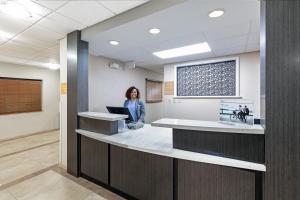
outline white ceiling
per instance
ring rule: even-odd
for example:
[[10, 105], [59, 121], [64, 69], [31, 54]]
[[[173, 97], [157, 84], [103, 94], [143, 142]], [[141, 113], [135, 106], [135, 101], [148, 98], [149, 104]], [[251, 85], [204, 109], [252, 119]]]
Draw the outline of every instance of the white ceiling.
[[[26, 3], [33, 16], [20, 19], [0, 11], [0, 61], [20, 64], [40, 66], [46, 66], [50, 63], [59, 63], [59, 40], [65, 37], [67, 33], [77, 30], [81, 30], [94, 24], [105, 20], [142, 4], [146, 2], [145, 0], [130, 0], [126, 1], [122, 0], [117, 1], [111, 0], [102, 1], [98, 0], [80, 1], [47, 0], [49, 1], [39, 0], [28, 1]], [[19, 1], [17, 0], [8, 0], [8, 4], [12, 1]], [[3, 32], [5, 33], [3, 37]]]
[[[112, 28], [106, 31], [85, 37], [81, 38], [89, 42], [90, 53], [97, 56], [103, 56], [112, 58], [123, 61], [136, 61], [136, 65], [154, 70], [159, 68], [163, 65], [168, 63], [181, 62], [190, 60], [203, 59], [222, 56], [254, 51], [259, 50], [259, 30], [260, 4], [258, 0], [189, 0], [185, 2], [166, 9], [121, 25]], [[183, 57], [165, 59], [161, 59], [151, 54], [153, 52], [192, 44], [201, 42], [208, 42], [213, 52]], [[218, 8], [225, 9], [225, 14], [219, 18], [209, 18], [207, 13]], [[156, 27], [161, 29], [161, 33], [157, 35], [152, 35], [147, 32], [151, 27]], [[112, 46], [107, 42], [110, 40], [116, 40], [120, 42], [120, 46]]]

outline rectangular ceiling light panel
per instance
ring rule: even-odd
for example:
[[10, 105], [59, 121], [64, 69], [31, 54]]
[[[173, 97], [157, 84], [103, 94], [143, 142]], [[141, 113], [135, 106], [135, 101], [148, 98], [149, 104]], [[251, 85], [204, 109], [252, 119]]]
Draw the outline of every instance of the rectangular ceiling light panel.
[[208, 44], [209, 43], [203, 42], [205, 43], [200, 43], [186, 46], [172, 49], [162, 51], [154, 52], [153, 54], [158, 57], [164, 59], [178, 57], [197, 54], [208, 52], [212, 51], [211, 50]]

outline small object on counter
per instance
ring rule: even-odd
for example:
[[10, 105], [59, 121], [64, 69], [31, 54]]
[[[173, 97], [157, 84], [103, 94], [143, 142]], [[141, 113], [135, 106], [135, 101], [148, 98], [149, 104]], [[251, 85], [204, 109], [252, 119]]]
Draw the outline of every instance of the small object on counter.
[[142, 122], [130, 122], [132, 123], [128, 123], [127, 125], [129, 129], [136, 129], [143, 128], [144, 127], [144, 123]]
[[126, 129], [127, 131], [127, 129], [126, 125], [125, 120], [118, 120], [118, 132], [124, 132]]

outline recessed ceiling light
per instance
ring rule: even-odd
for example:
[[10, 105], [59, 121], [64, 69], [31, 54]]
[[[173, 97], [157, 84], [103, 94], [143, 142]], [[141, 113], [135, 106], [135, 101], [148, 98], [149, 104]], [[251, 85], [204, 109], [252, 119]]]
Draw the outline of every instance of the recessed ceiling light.
[[11, 34], [0, 30], [0, 40], [4, 41], [9, 39], [13, 37], [13, 35]]
[[167, 50], [155, 52], [153, 54], [163, 59], [177, 57], [185, 56], [190, 55], [203, 53], [208, 52], [212, 51], [211, 50], [209, 46], [205, 41], [204, 43], [200, 43], [186, 46], [181, 47]]
[[31, 11], [35, 9], [35, 7], [34, 3], [28, 0], [20, 0], [12, 1], [4, 0], [0, 5], [0, 11], [6, 14], [16, 18], [23, 18], [32, 17], [32, 13]]
[[110, 43], [110, 44], [114, 46], [120, 45], [119, 44], [119, 42], [117, 41], [112, 40], [108, 42]]
[[157, 34], [160, 33], [160, 29], [156, 28], [151, 28], [150, 30], [149, 28], [149, 33], [153, 34]]
[[209, 13], [209, 17], [214, 18], [216, 18], [222, 16], [224, 14], [224, 10], [220, 9], [215, 9], [217, 10], [214, 10]]

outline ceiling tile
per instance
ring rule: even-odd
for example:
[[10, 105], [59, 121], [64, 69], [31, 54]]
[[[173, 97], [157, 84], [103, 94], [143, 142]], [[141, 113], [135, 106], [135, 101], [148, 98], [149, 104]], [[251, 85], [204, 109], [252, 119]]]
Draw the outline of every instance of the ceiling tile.
[[13, 18], [5, 14], [1, 13], [0, 14], [0, 31], [3, 31], [9, 34], [14, 35], [24, 30], [32, 24], [30, 23], [19, 19]]
[[251, 28], [250, 32], [253, 33], [260, 32], [260, 18], [256, 18], [256, 19], [251, 20]]
[[[51, 12], [51, 10], [40, 5], [32, 1], [28, 1], [8, 1], [7, 4], [4, 4], [0, 6], [4, 9], [0, 12], [4, 13], [10, 17], [21, 21], [26, 21], [30, 23], [33, 23], [45, 16]], [[14, 13], [18, 11], [10, 11], [11, 9], [6, 8], [6, 6], [15, 7], [19, 7], [22, 9], [27, 11], [28, 13], [28, 17], [24, 17], [20, 18], [16, 13]]]
[[170, 49], [175, 48], [177, 48], [185, 46], [199, 43], [206, 42], [206, 41], [202, 33], [193, 33], [195, 34], [180, 35], [182, 36], [173, 37], [171, 34], [167, 40], [158, 42], [152, 41], [154, 42], [144, 45], [143, 44], [143, 48], [147, 49], [148, 51], [152, 53], [152, 52]]
[[54, 59], [59, 58], [59, 45], [55, 45], [55, 46], [45, 49], [42, 50], [38, 52], [34, 55], [34, 58], [39, 57], [43, 57], [52, 58]]
[[34, 0], [35, 3], [36, 1], [36, 3], [41, 5], [49, 9], [54, 10], [55, 10], [65, 3], [66, 3], [66, 1], [60, 0], [51, 0], [53, 1], [45, 0]]
[[245, 45], [241, 45], [243, 46], [232, 47], [234, 48], [220, 49], [219, 49], [212, 51], [214, 52], [216, 56], [224, 56], [233, 55], [237, 54], [244, 53], [245, 49]]
[[252, 43], [251, 45], [251, 43], [247, 45], [246, 52], [248, 52], [259, 51], [260, 49], [260, 45], [256, 43]]
[[99, 3], [110, 10], [111, 11], [116, 14], [119, 14], [123, 12], [131, 9], [147, 2], [148, 1], [142, 0], [120, 1], [121, 0], [117, 1], [113, 0], [109, 1], [104, 1], [98, 0], [97, 2]]
[[[5, 44], [2, 46], [5, 48], [7, 48], [11, 50], [15, 50], [25, 52], [38, 52], [42, 49], [31, 45], [26, 44], [28, 45], [15, 41], [16, 40], [12, 40], [10, 41], [9, 41]], [[2, 47], [1, 45], [0, 49]]]
[[48, 48], [52, 46], [53, 46], [59, 42], [57, 41], [43, 41], [33, 38], [35, 37], [30, 37], [27, 35], [26, 35], [23, 33], [14, 38], [13, 41], [17, 42], [18, 44], [23, 46], [26, 47], [31, 47], [37, 49], [43, 49]]
[[[250, 42], [257, 41], [254, 37], [257, 29], [259, 28], [259, 21], [260, 3], [256, 0], [243, 0], [243, 2], [238, 2], [235, 0], [189, 0], [165, 9], [126, 23], [120, 25], [116, 25], [109, 29], [103, 32], [99, 32], [82, 39], [90, 42], [89, 50], [91, 54], [104, 56], [124, 60], [134, 60], [142, 66], [152, 66], [175, 62], [180, 62], [197, 59], [202, 59], [245, 52], [248, 41]], [[175, 59], [158, 59], [153, 57], [152, 52], [166, 49], [178, 47], [205, 41], [213, 48], [211, 53], [180, 57]], [[208, 17], [208, 13], [212, 10], [217, 8], [222, 8], [226, 11], [223, 17], [213, 19]], [[122, 7], [121, 3], [119, 4], [115, 1], [100, 1], [104, 6], [117, 13], [118, 6]], [[149, 34], [148, 30], [153, 27], [161, 28], [160, 34], [156, 35]], [[110, 40], [117, 40], [121, 44], [117, 47], [113, 47], [107, 43]], [[145, 55], [139, 52], [139, 51], [146, 51]]]
[[45, 16], [52, 12], [51, 10], [32, 1], [25, 1], [27, 2], [26, 5], [27, 11], [28, 9], [31, 12], [32, 16], [33, 17], [27, 18], [24, 19], [31, 22], [35, 22]]
[[29, 38], [33, 38], [41, 41], [50, 42], [57, 41], [61, 39], [65, 36], [65, 34], [54, 32], [45, 28], [43, 28], [40, 26], [32, 26], [23, 33], [21, 34], [24, 36]]
[[151, 53], [150, 53], [145, 50], [141, 48], [131, 48], [133, 49], [119, 50], [120, 51], [116, 50], [116, 51], [111, 53], [112, 57], [114, 55], [120, 55], [116, 57], [118, 58], [117, 59], [125, 62], [126, 61], [134, 61], [141, 60], [149, 56], [149, 53], [151, 56]]
[[72, 1], [65, 5], [61, 8], [57, 10], [58, 13], [65, 16], [69, 17], [87, 26], [88, 26], [92, 25], [109, 18], [113, 16], [114, 16], [114, 14], [99, 4], [93, 1]]
[[245, 35], [249, 33], [250, 23], [248, 22], [240, 24], [236, 24], [229, 26], [215, 28], [205, 31], [205, 34], [209, 42], [212, 41], [236, 36]]
[[53, 13], [43, 19], [35, 25], [33, 26], [37, 26], [46, 28], [49, 30], [66, 35], [66, 34], [71, 32], [75, 30], [80, 30], [87, 27], [71, 19], [61, 15], [57, 13]]
[[257, 33], [253, 33], [249, 34], [248, 43], [249, 44], [255, 44], [259, 45], [260, 41], [260, 32], [255, 32]]
[[18, 64], [22, 64], [28, 62], [28, 60], [14, 57], [10, 56], [2, 55], [0, 55], [0, 61], [3, 62], [13, 63]]
[[35, 66], [45, 68], [47, 68], [48, 70], [49, 66], [48, 68], [48, 63], [39, 62], [37, 61], [30, 60], [25, 63], [24, 64], [24, 65]]
[[243, 35], [245, 36], [239, 36], [235, 37], [225, 38], [221, 40], [218, 40], [212, 41], [208, 43], [211, 48], [213, 51], [219, 49], [228, 49], [233, 47], [242, 46], [246, 46], [247, 42], [247, 35]]
[[37, 57], [31, 60], [33, 60], [33, 61], [45, 63], [59, 64], [59, 58], [47, 57]]
[[6, 56], [14, 57], [24, 59], [30, 59], [34, 57], [34, 53], [36, 52], [29, 51], [25, 51], [16, 49], [12, 49], [9, 47], [7, 47], [3, 45], [3, 46], [0, 47], [0, 54]]

